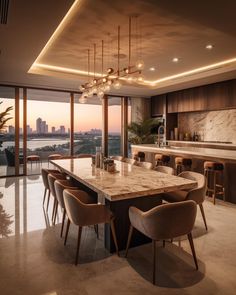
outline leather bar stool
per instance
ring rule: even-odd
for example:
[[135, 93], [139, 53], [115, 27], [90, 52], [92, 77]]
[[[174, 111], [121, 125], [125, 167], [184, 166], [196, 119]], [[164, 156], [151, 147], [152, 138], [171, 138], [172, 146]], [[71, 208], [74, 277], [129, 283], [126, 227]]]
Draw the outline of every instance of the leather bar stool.
[[170, 156], [169, 155], [159, 154], [155, 154], [155, 163], [156, 167], [160, 165], [161, 166], [168, 166], [170, 160]]
[[190, 158], [180, 157], [176, 157], [175, 159], [175, 163], [176, 173], [177, 175], [184, 171], [189, 170], [191, 170], [192, 163], [192, 159]]
[[136, 161], [143, 162], [145, 161], [145, 153], [143, 152], [139, 152], [136, 154], [134, 154], [134, 158]]
[[207, 180], [207, 195], [209, 195], [209, 193], [212, 193], [213, 200], [214, 206], [215, 204], [217, 195], [222, 195], [223, 197], [224, 202], [225, 200], [225, 195], [223, 182], [224, 172], [224, 166], [222, 163], [218, 162], [209, 161], [205, 161], [204, 164], [204, 175], [206, 176]]

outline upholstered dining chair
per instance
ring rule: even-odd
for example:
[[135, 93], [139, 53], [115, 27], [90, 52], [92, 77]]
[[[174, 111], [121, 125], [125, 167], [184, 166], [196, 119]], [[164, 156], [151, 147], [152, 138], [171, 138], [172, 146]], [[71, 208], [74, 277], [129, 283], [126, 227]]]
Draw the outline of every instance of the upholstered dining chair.
[[181, 173], [177, 176], [182, 177], [188, 179], [193, 180], [197, 182], [197, 187], [193, 189], [185, 191], [186, 190], [181, 190], [167, 193], [163, 194], [163, 200], [173, 203], [173, 202], [177, 202], [191, 200], [195, 201], [198, 206], [199, 204], [199, 206], [204, 223], [206, 230], [208, 230], [203, 204], [206, 195], [207, 185], [205, 176], [199, 173], [190, 171], [185, 171]]
[[111, 156], [110, 158], [114, 160], [121, 161], [123, 161], [124, 157], [122, 156]]
[[58, 208], [58, 204], [60, 206], [63, 212], [62, 223], [60, 236], [62, 237], [63, 233], [64, 225], [66, 214], [65, 205], [63, 197], [63, 193], [64, 189], [66, 189], [77, 190], [78, 188], [74, 185], [72, 181], [66, 179], [59, 180], [59, 179], [54, 182], [54, 184], [55, 192], [57, 200], [57, 203], [55, 211], [53, 223], [55, 223]]
[[171, 175], [174, 175], [174, 169], [172, 167], [166, 166], [157, 166], [154, 170], [159, 172]]
[[72, 223], [78, 226], [78, 236], [75, 263], [76, 266], [78, 262], [80, 243], [82, 231], [83, 226], [87, 226], [99, 224], [104, 223], [108, 223], [110, 224], [114, 242], [116, 249], [117, 255], [119, 255], [118, 247], [115, 230], [114, 221], [114, 216], [110, 210], [104, 205], [100, 204], [91, 204], [89, 195], [85, 192], [80, 190], [76, 191], [64, 189], [63, 194], [68, 219], [64, 244], [66, 244], [70, 223]]
[[153, 284], [155, 284], [156, 272], [156, 241], [163, 240], [172, 239], [183, 235], [187, 235], [190, 245], [196, 268], [198, 271], [198, 265], [193, 241], [192, 236], [192, 231], [195, 221], [196, 216], [197, 206], [195, 202], [190, 200], [191, 201], [187, 201], [171, 204], [165, 204], [155, 207], [148, 211], [144, 212], [135, 207], [130, 207], [129, 210], [130, 226], [126, 250], [125, 256], [127, 257], [130, 243], [133, 231], [133, 227], [134, 228], [142, 233], [151, 239], [152, 239], [153, 251]]
[[62, 173], [58, 170], [54, 169], [43, 169], [45, 168], [41, 169], [41, 173], [44, 186], [45, 190], [44, 189], [43, 205], [44, 205], [46, 198], [47, 191], [48, 193], [47, 210], [48, 210], [49, 201], [50, 197], [50, 189], [48, 181], [48, 174], [51, 173], [61, 174]]
[[51, 194], [54, 199], [53, 208], [52, 217], [52, 221], [54, 225], [55, 223], [55, 214], [58, 203], [56, 195], [55, 187], [54, 184], [56, 180], [66, 180], [66, 175], [61, 173], [62, 174], [50, 173], [48, 175], [48, 180], [50, 191]]
[[153, 169], [153, 164], [150, 162], [136, 162], [135, 165], [141, 167], [145, 168], [150, 170]]
[[123, 162], [133, 165], [137, 162], [136, 161], [135, 159], [127, 158], [123, 158], [122, 161]]

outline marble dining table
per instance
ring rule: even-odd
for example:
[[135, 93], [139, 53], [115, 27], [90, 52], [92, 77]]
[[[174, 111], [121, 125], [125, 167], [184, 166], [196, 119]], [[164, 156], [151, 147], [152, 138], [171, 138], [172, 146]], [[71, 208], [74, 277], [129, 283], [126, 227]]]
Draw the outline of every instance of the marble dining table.
[[[95, 196], [99, 197], [112, 211], [116, 217], [115, 222], [116, 231], [119, 248], [121, 250], [125, 248], [128, 234], [129, 224], [128, 210], [130, 206], [135, 206], [142, 210], [146, 211], [162, 203], [161, 194], [167, 192], [191, 189], [196, 186], [196, 182], [176, 176], [161, 173], [154, 170], [150, 170], [123, 162], [119, 161], [115, 161], [116, 167], [116, 172], [111, 173], [96, 167], [92, 164], [91, 158], [74, 158], [70, 159], [50, 160], [52, 164], [71, 177], [81, 188], [86, 190]], [[111, 252], [115, 251], [109, 225], [106, 225], [104, 238], [105, 246]], [[149, 241], [146, 237], [139, 233], [135, 233], [131, 246], [139, 245]]]

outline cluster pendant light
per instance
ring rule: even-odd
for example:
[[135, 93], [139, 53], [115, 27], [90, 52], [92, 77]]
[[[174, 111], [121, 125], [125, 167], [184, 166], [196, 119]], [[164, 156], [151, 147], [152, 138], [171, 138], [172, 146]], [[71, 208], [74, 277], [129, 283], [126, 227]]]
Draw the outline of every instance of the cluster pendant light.
[[103, 66], [104, 64], [104, 42], [102, 39], [101, 50], [101, 74], [96, 74], [96, 44], [93, 45], [93, 79], [90, 69], [90, 49], [87, 50], [88, 56], [88, 82], [80, 86], [80, 90], [83, 92], [79, 100], [80, 103], [86, 103], [88, 99], [95, 95], [101, 99], [103, 98], [104, 94], [110, 91], [112, 87], [117, 90], [122, 87], [121, 81], [125, 79], [128, 83], [139, 82], [143, 81], [142, 71], [144, 67], [144, 62], [140, 58], [136, 61], [135, 65], [131, 65], [131, 17], [129, 17], [129, 42], [128, 46], [129, 50], [128, 57], [128, 65], [124, 68], [121, 69], [120, 64], [120, 26], [118, 26], [117, 35], [117, 67], [116, 71], [113, 67], [108, 67], [105, 74]]

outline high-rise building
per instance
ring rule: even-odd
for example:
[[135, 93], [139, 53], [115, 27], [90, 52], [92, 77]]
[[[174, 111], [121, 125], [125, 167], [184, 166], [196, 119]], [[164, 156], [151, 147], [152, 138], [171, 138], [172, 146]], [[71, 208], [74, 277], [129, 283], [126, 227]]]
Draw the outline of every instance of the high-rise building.
[[60, 134], [65, 134], [65, 126], [63, 125], [61, 126], [60, 127]]
[[28, 126], [27, 124], [27, 134], [32, 134], [33, 130], [32, 129], [29, 124]]
[[9, 125], [8, 130], [9, 134], [14, 134], [15, 132], [15, 127], [11, 125]]
[[51, 129], [51, 133], [56, 133], [56, 131], [55, 127], [52, 127]]
[[42, 119], [40, 118], [39, 117], [36, 121], [36, 132], [39, 134], [43, 133], [42, 132]]

